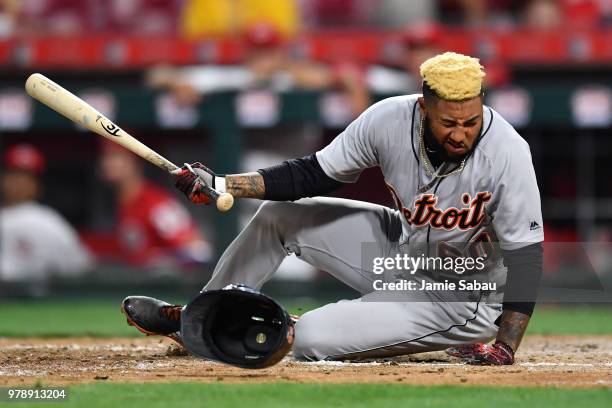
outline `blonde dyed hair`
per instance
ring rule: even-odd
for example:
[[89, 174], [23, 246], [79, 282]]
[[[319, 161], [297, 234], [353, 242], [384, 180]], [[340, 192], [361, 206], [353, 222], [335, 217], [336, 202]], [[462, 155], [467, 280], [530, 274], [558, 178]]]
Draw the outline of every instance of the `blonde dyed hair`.
[[482, 81], [485, 75], [486, 75], [478, 59], [457, 53], [451, 52], [447, 52], [433, 57], [425, 61], [420, 67], [420, 73], [423, 79], [427, 84], [440, 98], [450, 101], [461, 101], [471, 99], [479, 95], [482, 91]]

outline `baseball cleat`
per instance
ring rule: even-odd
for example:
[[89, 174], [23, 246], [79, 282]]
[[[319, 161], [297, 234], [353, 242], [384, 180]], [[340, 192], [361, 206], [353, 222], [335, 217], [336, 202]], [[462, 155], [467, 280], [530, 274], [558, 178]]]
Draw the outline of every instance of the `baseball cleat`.
[[147, 335], [158, 335], [168, 337], [180, 344], [183, 344], [180, 336], [181, 314], [183, 306], [170, 304], [154, 298], [143, 296], [129, 296], [124, 299], [121, 305], [121, 311], [126, 317], [128, 325], [133, 326], [141, 332]]

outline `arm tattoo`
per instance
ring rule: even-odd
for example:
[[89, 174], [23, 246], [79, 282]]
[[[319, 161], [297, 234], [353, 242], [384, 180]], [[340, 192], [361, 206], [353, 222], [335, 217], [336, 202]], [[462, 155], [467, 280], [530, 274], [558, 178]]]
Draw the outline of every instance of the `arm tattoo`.
[[236, 198], [253, 198], [262, 199], [264, 198], [265, 190], [264, 180], [261, 174], [257, 172], [253, 172], [247, 173], [226, 176], [226, 190]]
[[507, 310], [503, 312], [497, 337], [497, 340], [505, 343], [512, 348], [515, 352], [519, 346], [530, 319], [530, 316], [519, 312]]

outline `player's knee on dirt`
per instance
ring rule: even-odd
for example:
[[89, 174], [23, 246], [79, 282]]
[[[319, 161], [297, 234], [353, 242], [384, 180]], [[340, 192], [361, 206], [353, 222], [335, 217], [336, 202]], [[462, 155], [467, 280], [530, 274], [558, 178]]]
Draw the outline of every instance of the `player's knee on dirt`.
[[325, 338], [327, 336], [322, 331], [316, 311], [306, 313], [300, 317], [295, 326], [295, 338], [293, 348], [293, 354], [295, 359], [302, 360], [307, 360], [311, 361], [322, 360], [328, 357], [326, 350], [330, 346]]

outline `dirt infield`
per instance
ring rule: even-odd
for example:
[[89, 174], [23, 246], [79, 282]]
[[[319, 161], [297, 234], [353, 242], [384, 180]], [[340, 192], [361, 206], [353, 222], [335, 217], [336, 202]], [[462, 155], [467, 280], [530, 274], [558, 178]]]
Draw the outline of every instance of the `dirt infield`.
[[524, 341], [514, 366], [502, 367], [475, 367], [462, 364], [442, 353], [428, 353], [390, 360], [359, 363], [330, 362], [312, 363], [297, 362], [287, 358], [276, 366], [262, 370], [244, 370], [204, 361], [180, 354], [170, 340], [157, 338], [117, 339], [70, 338], [66, 339], [0, 339], [0, 386], [32, 385], [41, 380], [46, 385], [65, 385], [98, 381], [119, 382], [166, 382], [183, 381], [244, 383], [285, 381], [303, 383], [398, 383], [427, 385], [448, 384], [511, 386], [612, 387], [612, 336], [530, 336]]

